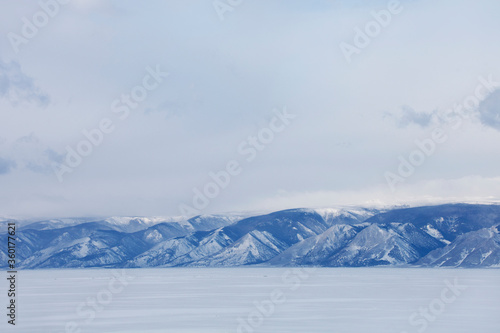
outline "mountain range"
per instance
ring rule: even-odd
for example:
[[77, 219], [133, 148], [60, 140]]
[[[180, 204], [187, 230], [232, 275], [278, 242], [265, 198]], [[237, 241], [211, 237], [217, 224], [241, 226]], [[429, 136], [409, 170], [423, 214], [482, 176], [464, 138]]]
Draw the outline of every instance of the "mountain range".
[[[463, 267], [467, 268], [500, 267], [500, 205], [460, 204], [441, 205], [406, 208], [376, 209], [358, 207], [354, 208], [293, 209], [258, 215], [240, 214], [201, 215], [191, 218], [139, 217], [80, 218], [33, 221], [19, 221], [16, 237], [16, 254], [17, 268], [22, 269], [102, 267], [102, 268], [185, 267], [282, 266], [359, 267], [364, 266], [431, 267]], [[0, 268], [7, 269], [8, 252], [6, 246], [0, 248]], [[0, 223], [0, 237], [7, 240], [6, 221]]]

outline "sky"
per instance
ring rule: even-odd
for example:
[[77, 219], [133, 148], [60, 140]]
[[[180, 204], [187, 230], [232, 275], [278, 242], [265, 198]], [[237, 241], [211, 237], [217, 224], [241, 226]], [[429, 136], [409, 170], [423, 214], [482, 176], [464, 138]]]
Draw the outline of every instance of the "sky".
[[500, 43], [500, 2], [495, 0], [471, 1], [403, 0], [399, 1], [253, 0], [191, 0], [146, 1], [48, 0], [15, 2], [2, 0], [0, 15], [0, 216], [46, 217], [128, 215], [140, 216], [159, 215], [177, 216], [242, 211], [266, 211], [302, 207], [413, 205], [446, 202], [500, 202]]

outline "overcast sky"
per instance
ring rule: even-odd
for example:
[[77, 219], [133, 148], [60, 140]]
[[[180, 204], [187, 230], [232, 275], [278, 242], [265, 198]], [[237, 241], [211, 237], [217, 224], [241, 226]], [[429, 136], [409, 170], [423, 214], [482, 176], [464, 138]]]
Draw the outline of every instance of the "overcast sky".
[[[261, 0], [226, 0], [214, 3], [210, 0], [124, 1], [71, 0], [67, 5], [44, 0], [46, 15], [38, 1], [0, 1], [0, 215], [59, 217], [91, 215], [170, 215], [346, 205], [382, 205], [452, 201], [498, 201], [500, 197], [500, 94], [495, 88], [500, 86], [500, 2], [496, 0], [468, 1], [401, 1], [398, 6], [387, 1]], [[229, 162], [233, 172], [216, 185], [209, 174], [226, 169]], [[83, 134], [101, 126], [108, 132], [94, 137], [95, 146]], [[73, 159], [73, 166], [68, 165], [68, 150], [87, 154]], [[420, 149], [415, 140], [428, 143]], [[466, 108], [451, 111], [465, 102]]]

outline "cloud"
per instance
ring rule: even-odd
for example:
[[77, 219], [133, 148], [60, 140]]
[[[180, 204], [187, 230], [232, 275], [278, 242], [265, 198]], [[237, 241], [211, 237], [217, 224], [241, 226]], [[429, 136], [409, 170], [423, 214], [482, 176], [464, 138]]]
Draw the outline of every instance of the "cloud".
[[398, 115], [392, 114], [387, 114], [391, 117], [395, 118], [398, 128], [405, 128], [413, 124], [425, 128], [429, 126], [432, 122], [435, 112], [430, 113], [420, 112], [415, 111], [414, 109], [406, 105], [401, 107], [401, 111]]
[[19, 138], [9, 145], [4, 149], [5, 159], [0, 158], [0, 174], [4, 174], [10, 172], [15, 167], [20, 170], [25, 169], [35, 173], [46, 174], [52, 174], [53, 172], [52, 165], [61, 163], [64, 157], [64, 154], [60, 154], [55, 151], [44, 144], [32, 133], [32, 134], [25, 136]]
[[45, 93], [41, 91], [39, 87], [35, 85], [34, 80], [23, 72], [18, 62], [12, 61], [9, 64], [0, 60], [0, 98], [4, 98], [8, 100], [12, 106], [16, 106], [22, 103], [22, 102], [33, 103], [43, 107], [47, 106], [49, 102], [49, 96]]
[[64, 154], [60, 154], [55, 151], [42, 142], [32, 132], [30, 135], [21, 137], [14, 142], [12, 146], [12, 154], [20, 167], [22, 167], [36, 173], [46, 174], [50, 174], [54, 171], [52, 168], [53, 164], [60, 164], [64, 158]]
[[38, 155], [29, 160], [25, 160], [25, 167], [29, 170], [36, 173], [47, 174], [53, 174], [53, 165], [57, 165], [62, 164], [65, 156], [64, 154], [60, 154], [53, 150], [49, 148], [39, 151]]
[[[459, 178], [445, 179], [429, 179], [400, 187], [396, 193], [389, 191], [385, 185], [371, 186], [356, 190], [336, 191], [319, 191], [303, 192], [279, 191], [273, 196], [262, 198], [257, 201], [257, 206], [267, 211], [274, 211], [282, 209], [301, 207], [320, 208], [325, 207], [357, 205], [371, 207], [385, 207], [408, 204], [414, 206], [455, 202], [474, 203], [500, 203], [500, 177], [486, 177], [474, 175]], [[240, 210], [251, 210], [252, 206], [246, 203], [239, 206]]]
[[491, 127], [495, 129], [500, 130], [500, 88], [491, 93], [488, 97], [481, 102], [478, 109], [479, 114], [479, 118], [482, 124]]
[[14, 161], [0, 157], [0, 175], [9, 173], [16, 165], [16, 164]]
[[[0, 157], [15, 162], [17, 167], [1, 178], [0, 211], [22, 214], [29, 203], [30, 212], [53, 210], [54, 214], [101, 214], [178, 215], [178, 203], [192, 201], [194, 188], [201, 188], [233, 158], [242, 164], [244, 170], [210, 205], [211, 212], [234, 210], [247, 203], [246, 209], [261, 209], [278, 189], [299, 193], [296, 200], [287, 196], [277, 203], [286, 207], [358, 202], [357, 194], [365, 188], [382, 183], [382, 190], [370, 192], [361, 199], [386, 198], [378, 193], [386, 189], [389, 202], [392, 194], [385, 183], [384, 172], [397, 170], [402, 155], [406, 160], [417, 147], [415, 143], [431, 138], [433, 127], [442, 127], [449, 137], [398, 190], [396, 198], [404, 201], [433, 192], [405, 190], [404, 184], [436, 178], [456, 178], [478, 173], [484, 177], [498, 176], [497, 131], [481, 128], [478, 112], [475, 122], [462, 116], [449, 112], [474, 92], [479, 76], [488, 78], [490, 86], [500, 80], [500, 45], [491, 42], [500, 32], [500, 22], [490, 14], [500, 10], [500, 1], [487, 0], [480, 6], [472, 2], [402, 2], [405, 10], [397, 16], [347, 64], [339, 46], [343, 42], [354, 44], [358, 29], [364, 30], [374, 18], [370, 13], [387, 9], [387, 0], [342, 2], [322, 0], [247, 1], [226, 14], [222, 23], [210, 1], [153, 1], [146, 6], [131, 1], [111, 2], [74, 0], [28, 44], [21, 58], [5, 58], [0, 69], [0, 104], [6, 117], [0, 123], [0, 134], [9, 140], [0, 147]], [[50, 163], [61, 159], [68, 145], [74, 149], [86, 138], [82, 131], [97, 129], [102, 118], [110, 118], [116, 127], [81, 165], [60, 185]], [[110, 104], [142, 83], [147, 65], [172, 74], [122, 121]], [[238, 149], [240, 143], [258, 135], [269, 123], [273, 109], [285, 107], [298, 118], [262, 150], [250, 147], [259, 154], [251, 164]], [[25, 90], [13, 84], [12, 73], [20, 66], [10, 60], [18, 60], [34, 91], [39, 87], [50, 94], [50, 103], [44, 112], [10, 112], [9, 98]], [[2, 25], [21, 34], [20, 18], [26, 10], [18, 1], [10, 11], [0, 11]], [[36, 200], [42, 193], [67, 198], [68, 202]], [[32, 132], [41, 138], [39, 146], [25, 137], [14, 146], [15, 140]], [[124, 13], [112, 16], [104, 7], [111, 3]], [[7, 37], [0, 40], [5, 57], [11, 53]], [[306, 196], [319, 191], [340, 193], [332, 196]], [[452, 129], [463, 118], [462, 130]], [[382, 120], [383, 111], [392, 112]]]

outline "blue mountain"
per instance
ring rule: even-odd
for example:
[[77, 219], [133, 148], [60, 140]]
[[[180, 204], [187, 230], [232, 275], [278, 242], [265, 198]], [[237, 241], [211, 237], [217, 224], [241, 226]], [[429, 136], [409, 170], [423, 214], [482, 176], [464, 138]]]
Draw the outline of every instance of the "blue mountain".
[[[430, 267], [500, 267], [500, 205], [447, 204], [443, 205], [380, 210], [363, 208], [317, 209], [293, 209], [253, 216], [234, 214], [203, 215], [189, 219], [177, 218], [115, 217], [62, 219], [22, 222], [17, 233], [17, 260], [19, 269], [55, 268], [122, 267], [225, 267], [249, 265], [272, 266], [304, 266], [347, 267], [371, 266]], [[0, 251], [0, 268], [7, 268], [7, 252], [3, 247]]]

